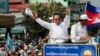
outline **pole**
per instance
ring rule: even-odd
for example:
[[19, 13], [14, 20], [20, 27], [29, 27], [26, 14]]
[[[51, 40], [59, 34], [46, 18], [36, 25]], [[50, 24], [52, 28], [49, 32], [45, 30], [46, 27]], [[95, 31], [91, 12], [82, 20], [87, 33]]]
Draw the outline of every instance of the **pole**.
[[87, 6], [87, 2], [86, 1], [84, 13], [86, 13]]
[[85, 6], [84, 14], [85, 12], [86, 14], [86, 12], [88, 1], [86, 1]]

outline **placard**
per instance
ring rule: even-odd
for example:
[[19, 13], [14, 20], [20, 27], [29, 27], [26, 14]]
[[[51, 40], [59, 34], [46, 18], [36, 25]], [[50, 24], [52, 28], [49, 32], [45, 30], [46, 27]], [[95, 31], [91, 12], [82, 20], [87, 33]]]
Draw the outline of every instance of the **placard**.
[[44, 47], [44, 56], [96, 56], [97, 52], [96, 54], [97, 50], [96, 52], [96, 46], [92, 45], [87, 45], [83, 44], [85, 45], [81, 44], [83, 45], [79, 44], [46, 44]]

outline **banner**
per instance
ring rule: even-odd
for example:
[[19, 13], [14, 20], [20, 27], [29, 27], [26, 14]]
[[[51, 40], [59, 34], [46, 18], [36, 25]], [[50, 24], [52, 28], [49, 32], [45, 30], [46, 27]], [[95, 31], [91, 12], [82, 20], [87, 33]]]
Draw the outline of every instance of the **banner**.
[[92, 45], [88, 45], [84, 44], [85, 45], [77, 44], [51, 44], [53, 45], [49, 44], [46, 44], [44, 47], [44, 56], [96, 56], [96, 46]]

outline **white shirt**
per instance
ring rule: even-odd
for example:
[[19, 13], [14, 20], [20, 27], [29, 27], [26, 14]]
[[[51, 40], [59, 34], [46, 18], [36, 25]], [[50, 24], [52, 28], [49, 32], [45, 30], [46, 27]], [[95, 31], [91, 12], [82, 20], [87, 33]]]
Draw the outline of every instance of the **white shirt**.
[[82, 26], [79, 21], [78, 23], [77, 23], [73, 25], [72, 24], [71, 31], [71, 38], [72, 42], [82, 42], [83, 41], [84, 43], [84, 40], [80, 40], [81, 36], [84, 36], [82, 37], [89, 35], [87, 33], [86, 26]]
[[50, 39], [67, 39], [68, 33], [68, 31], [67, 30], [70, 24], [70, 16], [67, 16], [66, 14], [64, 21], [60, 23], [62, 24], [58, 25], [54, 24], [56, 23], [51, 23], [41, 20], [43, 19], [38, 18], [37, 17], [36, 22], [40, 24], [42, 26], [46, 28], [50, 31]]

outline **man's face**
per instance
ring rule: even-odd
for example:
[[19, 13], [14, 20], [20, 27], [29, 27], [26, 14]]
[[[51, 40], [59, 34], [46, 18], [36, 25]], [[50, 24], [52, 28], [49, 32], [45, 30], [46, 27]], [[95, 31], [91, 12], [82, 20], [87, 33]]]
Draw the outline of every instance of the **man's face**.
[[87, 24], [87, 20], [80, 20], [80, 21], [82, 25], [86, 25]]
[[61, 22], [61, 17], [58, 15], [54, 15], [53, 22], [57, 24], [58, 26]]

